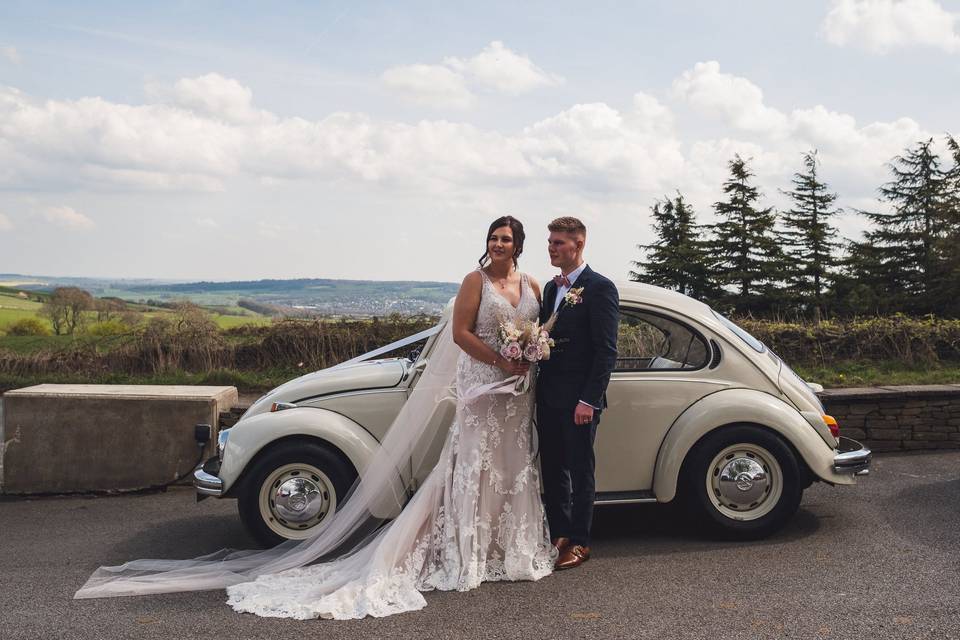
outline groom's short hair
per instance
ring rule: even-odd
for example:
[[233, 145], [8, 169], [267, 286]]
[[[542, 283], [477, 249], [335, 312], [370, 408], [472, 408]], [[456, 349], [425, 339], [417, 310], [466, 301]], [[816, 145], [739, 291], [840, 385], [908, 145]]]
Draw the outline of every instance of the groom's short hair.
[[577, 218], [568, 216], [555, 219], [548, 225], [549, 232], [563, 232], [578, 235], [586, 236], [586, 227], [582, 221]]

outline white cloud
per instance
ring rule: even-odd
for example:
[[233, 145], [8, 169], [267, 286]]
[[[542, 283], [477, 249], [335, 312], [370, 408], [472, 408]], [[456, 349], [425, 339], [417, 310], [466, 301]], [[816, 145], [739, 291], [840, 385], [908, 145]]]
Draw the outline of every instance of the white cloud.
[[838, 46], [855, 46], [874, 53], [885, 53], [895, 49], [914, 45], [934, 47], [950, 53], [960, 52], [960, 36], [956, 28], [960, 14], [949, 12], [935, 0], [836, 0], [821, 25], [821, 29], [828, 42]]
[[227, 78], [215, 73], [210, 73], [203, 76], [178, 80], [173, 87], [172, 93], [176, 103], [197, 113], [202, 114], [236, 123], [256, 122], [266, 115], [252, 107], [252, 91], [234, 79]]
[[481, 85], [510, 94], [517, 94], [543, 87], [556, 86], [563, 83], [563, 77], [546, 72], [532, 62], [529, 57], [516, 53], [508, 48], [501, 41], [494, 41], [478, 54], [468, 59], [453, 57], [445, 58], [444, 63], [451, 68], [473, 79]]
[[685, 71], [672, 84], [672, 95], [688, 103], [705, 114], [719, 114], [734, 126], [747, 131], [770, 132], [782, 129], [785, 124], [785, 118], [783, 114], [764, 105], [762, 90], [747, 79], [720, 72], [720, 67], [718, 61], [709, 61], [696, 64], [692, 69]]
[[639, 94], [635, 97], [633, 112], [622, 113], [603, 103], [577, 105], [526, 128], [521, 138], [521, 147], [529, 161], [542, 176], [577, 181], [588, 188], [599, 189], [615, 188], [628, 190], [669, 188], [667, 181], [678, 178], [685, 165], [679, 142], [672, 129], [672, 119], [665, 107], [650, 96]]
[[10, 45], [0, 46], [0, 56], [10, 62], [19, 65], [22, 61], [20, 54], [14, 46]]
[[220, 226], [217, 221], [211, 218], [207, 217], [205, 218], [201, 218], [196, 220], [197, 226], [207, 229], [218, 229]]
[[0, 170], [0, 184], [46, 183], [58, 181], [87, 186], [99, 184], [151, 189], [188, 188], [217, 189], [220, 177], [236, 173], [245, 136], [241, 128], [206, 114], [199, 114], [183, 108], [156, 104], [135, 106], [110, 102], [98, 97], [67, 101], [35, 101], [16, 89], [0, 87], [0, 156], [12, 155], [17, 167]]
[[7, 231], [11, 230], [15, 227], [9, 217], [2, 213], [0, 213], [0, 231]]
[[[796, 151], [819, 148], [823, 162], [872, 180], [882, 179], [883, 163], [916, 141], [931, 136], [910, 118], [900, 118], [891, 122], [879, 122], [860, 126], [852, 115], [832, 111], [822, 105], [795, 109], [787, 113], [764, 103], [762, 90], [747, 79], [721, 72], [718, 62], [697, 63], [673, 82], [672, 94], [706, 118], [718, 118], [727, 126], [742, 134], [755, 139], [752, 143], [742, 145], [751, 150], [740, 155], [755, 155], [761, 172], [764, 165], [771, 171], [790, 171]], [[732, 140], [726, 139], [697, 142], [696, 153], [703, 154], [708, 148], [731, 148]], [[782, 156], [784, 164], [777, 161], [778, 153]]]
[[[212, 105], [184, 100], [170, 104], [127, 105], [96, 98], [38, 101], [14, 89], [0, 87], [0, 186], [41, 189], [200, 190], [230, 189], [234, 183], [283, 191], [363, 184], [365, 193], [393, 196], [399, 193], [477, 208], [477, 198], [507, 202], [521, 190], [539, 190], [543, 197], [562, 204], [573, 199], [642, 202], [679, 188], [705, 205], [718, 197], [728, 161], [736, 152], [749, 159], [758, 179], [773, 194], [799, 167], [800, 152], [818, 147], [826, 178], [852, 197], [868, 197], [886, 177], [885, 161], [929, 134], [912, 118], [862, 124], [853, 116], [819, 105], [785, 111], [765, 103], [762, 90], [747, 79], [722, 72], [717, 62], [703, 62], [677, 76], [669, 95], [695, 112], [709, 132], [698, 139], [685, 138], [671, 104], [641, 92], [621, 108], [601, 102], [575, 104], [512, 133], [439, 119], [409, 123], [375, 118], [363, 113], [337, 112], [317, 120], [280, 116], [256, 109], [250, 89], [220, 76], [212, 85], [230, 90], [211, 92], [233, 98]], [[255, 231], [274, 238], [284, 230], [266, 221]], [[176, 84], [183, 88], [204, 87], [212, 75]], [[213, 217], [194, 219], [197, 225], [212, 228]]]
[[94, 228], [95, 224], [90, 218], [68, 206], [54, 206], [43, 209], [40, 213], [44, 219], [50, 223], [64, 228], [81, 230]]
[[413, 102], [442, 108], [446, 107], [465, 108], [473, 104], [475, 97], [467, 87], [462, 75], [442, 65], [415, 64], [391, 68], [382, 74], [382, 80], [387, 87]]
[[555, 86], [563, 83], [563, 77], [546, 72], [532, 62], [529, 57], [512, 51], [500, 41], [493, 41], [489, 46], [471, 58], [448, 57], [440, 64], [414, 64], [390, 68], [382, 74], [381, 79], [386, 86], [406, 98], [421, 104], [442, 108], [464, 108], [473, 105], [476, 98], [473, 88], [490, 90], [515, 95], [544, 87]]

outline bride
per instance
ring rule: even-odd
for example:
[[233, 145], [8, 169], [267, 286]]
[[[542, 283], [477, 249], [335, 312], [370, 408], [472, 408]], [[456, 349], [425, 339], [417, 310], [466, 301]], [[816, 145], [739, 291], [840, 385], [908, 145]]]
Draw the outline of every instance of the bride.
[[[506, 215], [491, 223], [479, 268], [465, 277], [455, 302], [452, 320], [442, 333], [422, 377], [390, 429], [381, 447], [340, 510], [311, 539], [287, 542], [266, 551], [222, 551], [192, 560], [140, 560], [98, 569], [74, 597], [88, 598], [221, 588], [227, 588], [228, 602], [235, 610], [270, 617], [355, 619], [369, 615], [378, 617], [424, 608], [423, 590], [471, 590], [485, 581], [539, 579], [551, 573], [558, 551], [551, 545], [541, 497], [532, 428], [533, 384], [521, 393], [513, 382], [531, 373], [528, 364], [502, 358], [498, 348], [498, 330], [503, 321], [536, 321], [542, 293], [536, 280], [516, 270], [524, 241], [523, 225]], [[396, 518], [384, 525], [380, 516], [395, 494], [397, 472], [431, 433], [440, 406], [455, 400], [456, 411], [436, 467]]]

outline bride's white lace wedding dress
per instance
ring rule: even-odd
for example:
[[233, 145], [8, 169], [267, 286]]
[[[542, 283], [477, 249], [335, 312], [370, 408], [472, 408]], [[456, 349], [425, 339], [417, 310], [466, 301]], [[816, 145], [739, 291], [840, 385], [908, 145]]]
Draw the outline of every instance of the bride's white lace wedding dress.
[[[458, 400], [455, 420], [450, 429], [437, 465], [398, 517], [351, 555], [332, 561], [259, 576], [256, 580], [228, 586], [229, 603], [235, 610], [270, 617], [353, 619], [368, 616], [383, 616], [425, 607], [421, 590], [471, 590], [487, 580], [536, 580], [552, 572], [555, 554], [550, 542], [540, 492], [532, 430], [533, 392], [519, 394], [484, 394], [470, 401]], [[503, 319], [537, 320], [539, 305], [526, 276], [521, 276], [521, 297], [516, 309], [498, 292], [484, 273], [475, 334], [494, 349], [498, 348], [498, 327]], [[456, 388], [459, 399], [469, 395], [470, 390], [504, 380], [506, 374], [461, 352], [456, 367]]]

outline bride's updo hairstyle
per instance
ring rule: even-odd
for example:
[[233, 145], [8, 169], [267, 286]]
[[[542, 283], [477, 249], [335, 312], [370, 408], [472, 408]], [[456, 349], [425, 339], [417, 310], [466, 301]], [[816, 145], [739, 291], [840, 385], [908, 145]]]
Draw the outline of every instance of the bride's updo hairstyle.
[[489, 261], [489, 256], [486, 247], [490, 237], [496, 229], [507, 226], [511, 229], [513, 236], [514, 250], [513, 261], [516, 268], [518, 265], [518, 258], [522, 253], [524, 244], [525, 234], [522, 223], [514, 217], [507, 215], [496, 219], [491, 224], [485, 239], [485, 250], [478, 262], [481, 268]]

